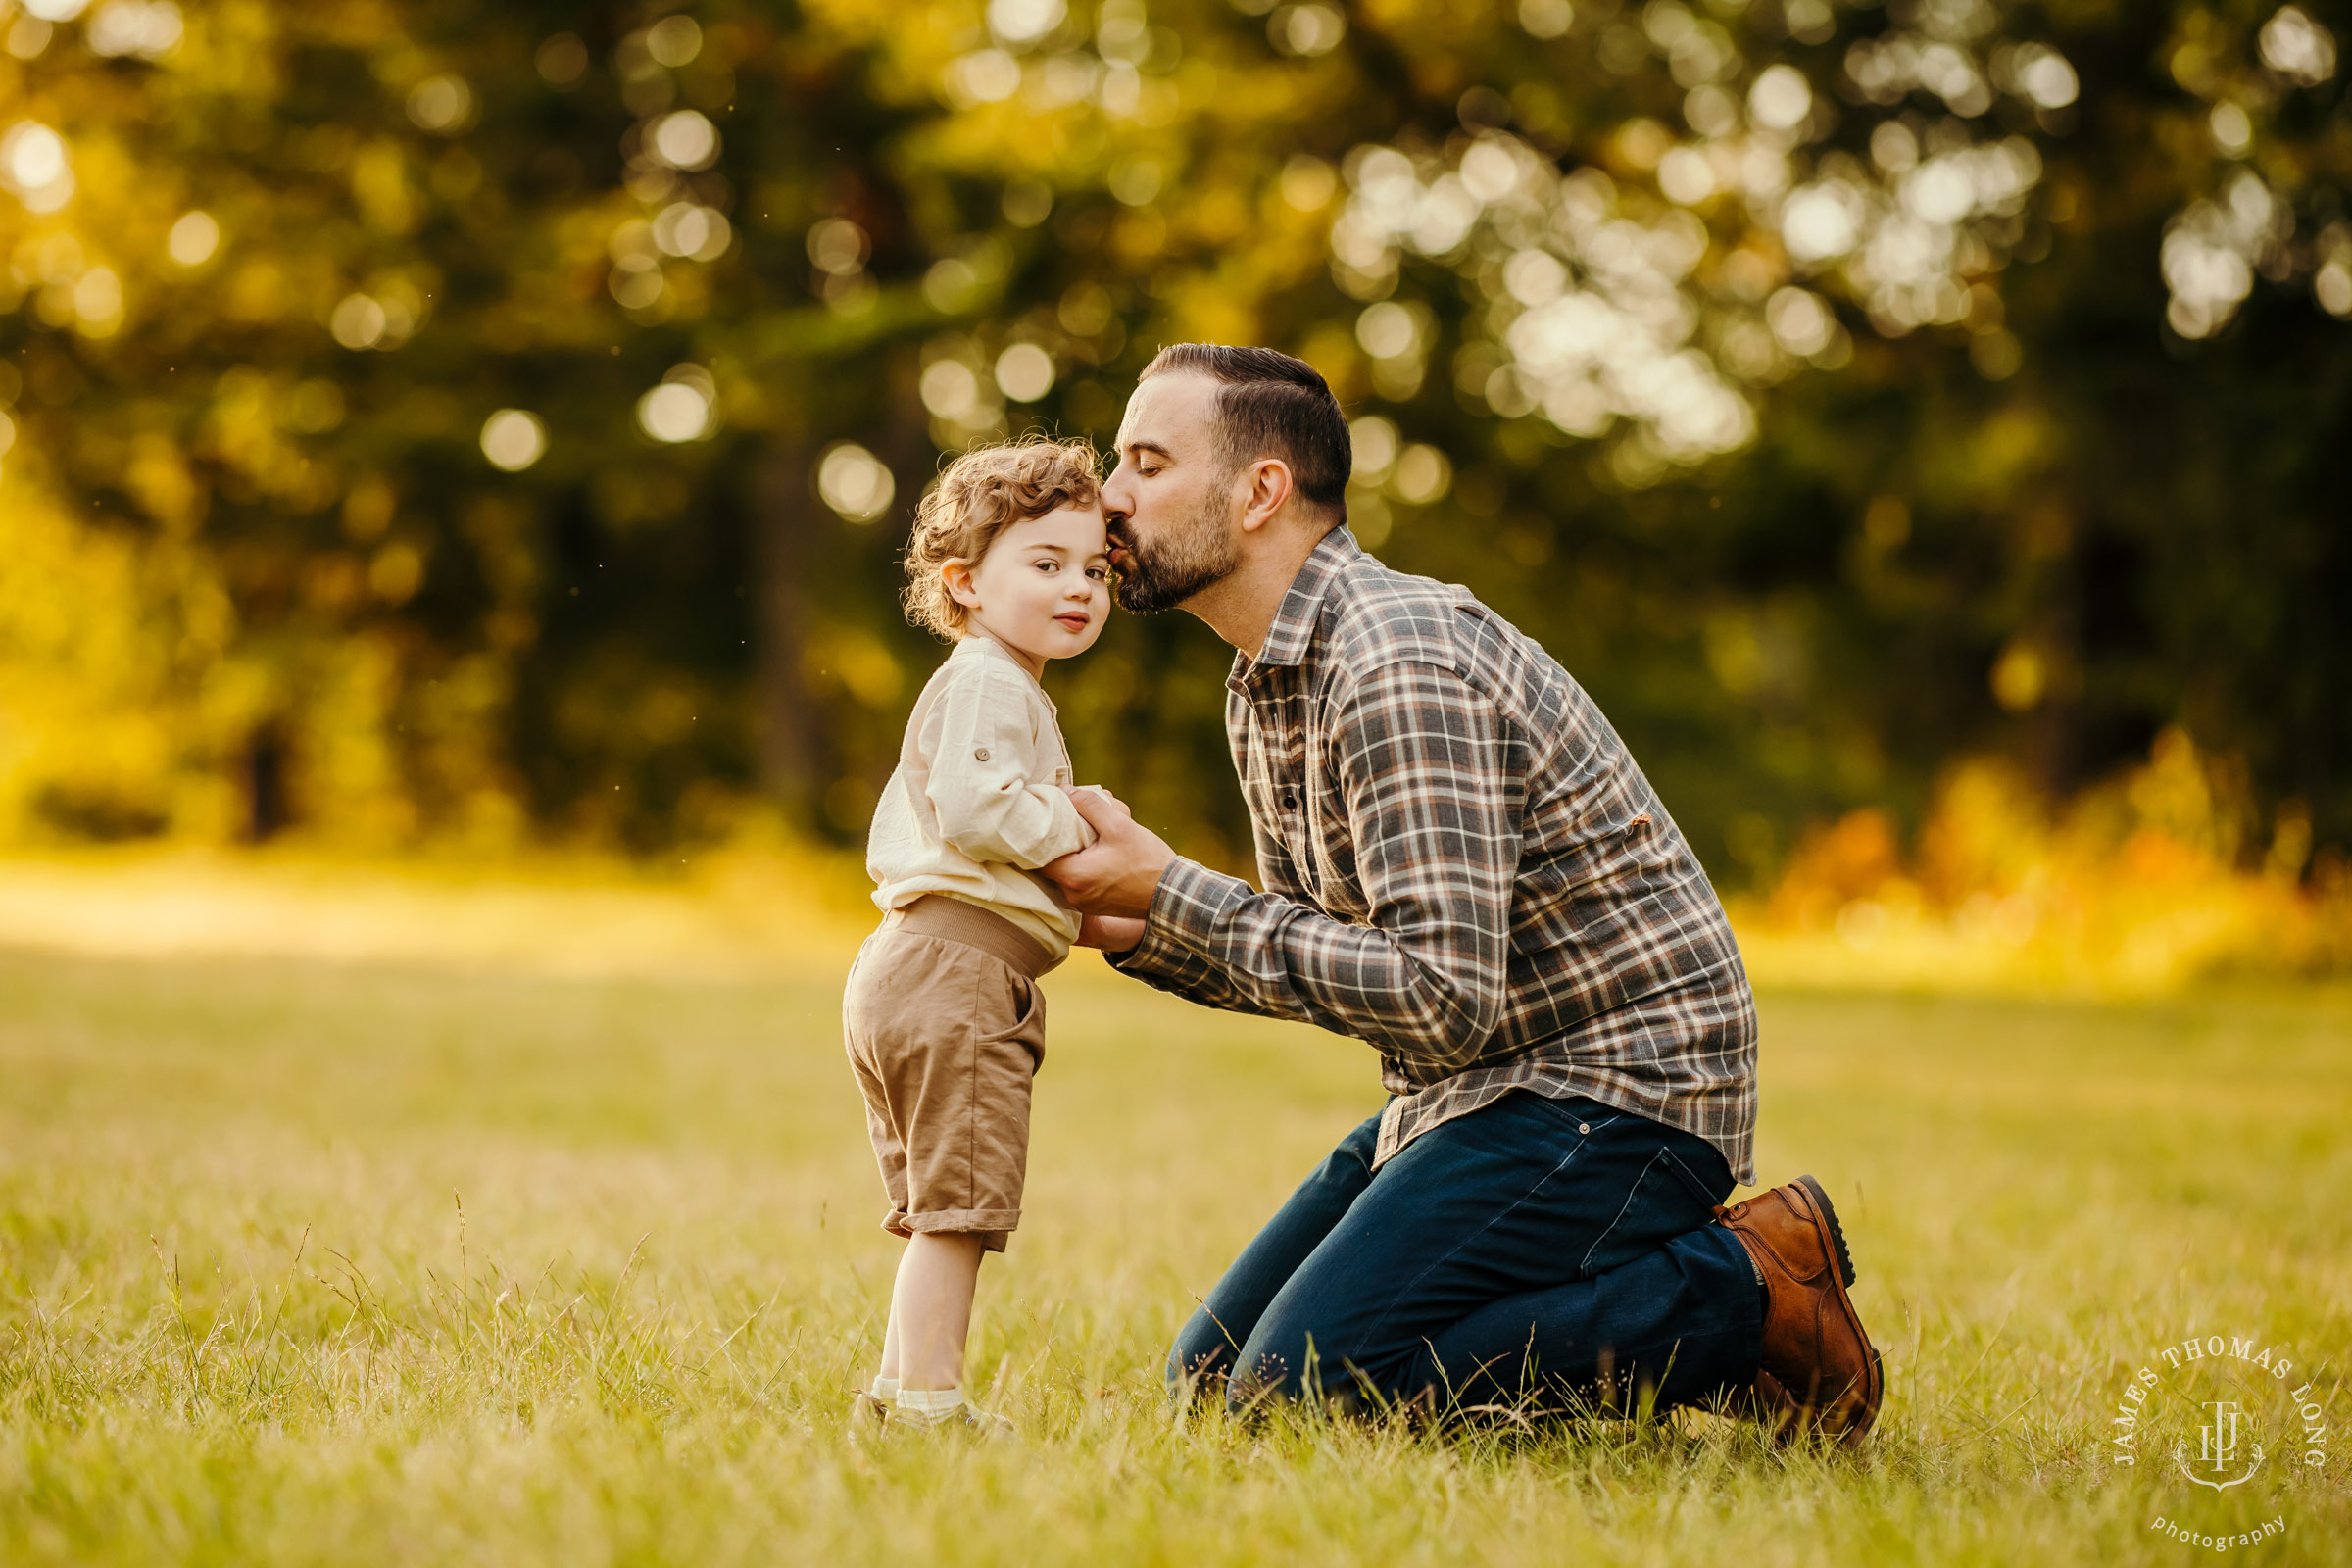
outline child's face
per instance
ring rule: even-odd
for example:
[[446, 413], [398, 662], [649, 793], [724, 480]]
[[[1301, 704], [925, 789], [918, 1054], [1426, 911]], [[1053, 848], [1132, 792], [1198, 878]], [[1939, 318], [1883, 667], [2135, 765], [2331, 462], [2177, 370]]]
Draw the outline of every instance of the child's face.
[[1000, 534], [977, 564], [950, 564], [949, 587], [955, 598], [970, 609], [972, 625], [1015, 653], [1037, 674], [1048, 661], [1081, 654], [1097, 639], [1107, 612], [1109, 567], [1104, 518], [1099, 506], [1071, 506], [1012, 525]]

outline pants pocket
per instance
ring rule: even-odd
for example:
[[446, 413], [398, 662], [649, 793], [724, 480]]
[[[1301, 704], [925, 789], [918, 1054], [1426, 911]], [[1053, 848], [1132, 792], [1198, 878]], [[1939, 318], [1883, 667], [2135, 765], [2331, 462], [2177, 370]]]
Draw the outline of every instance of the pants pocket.
[[1032, 1074], [1041, 1067], [1045, 1050], [1045, 1001], [1042, 987], [1036, 982], [1007, 969], [1006, 974], [1015, 990], [1014, 1016], [1010, 1024], [977, 1035], [975, 1045], [985, 1054], [994, 1054], [1008, 1046], [1017, 1046], [1026, 1051], [1030, 1058]]
[[1645, 1255], [1670, 1240], [1709, 1221], [1715, 1199], [1704, 1196], [1702, 1186], [1669, 1149], [1658, 1148], [1631, 1188], [1621, 1209], [1579, 1264], [1579, 1279], [1589, 1279]]

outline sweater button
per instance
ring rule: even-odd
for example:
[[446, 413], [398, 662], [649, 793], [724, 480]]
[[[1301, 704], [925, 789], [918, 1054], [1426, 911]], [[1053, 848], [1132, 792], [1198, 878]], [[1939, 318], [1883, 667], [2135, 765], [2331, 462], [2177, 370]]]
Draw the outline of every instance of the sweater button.
[[980, 748], [975, 751], [975, 759], [980, 761], [985, 762], [991, 760], [991, 754], [988, 748]]

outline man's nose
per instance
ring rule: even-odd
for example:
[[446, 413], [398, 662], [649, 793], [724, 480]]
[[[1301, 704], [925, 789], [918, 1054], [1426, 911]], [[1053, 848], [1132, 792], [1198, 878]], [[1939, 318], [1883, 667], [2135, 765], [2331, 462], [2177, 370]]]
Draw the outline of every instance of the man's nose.
[[1128, 477], [1123, 464], [1105, 482], [1100, 495], [1107, 522], [1115, 523], [1123, 521], [1132, 515], [1132, 501], [1129, 495]]

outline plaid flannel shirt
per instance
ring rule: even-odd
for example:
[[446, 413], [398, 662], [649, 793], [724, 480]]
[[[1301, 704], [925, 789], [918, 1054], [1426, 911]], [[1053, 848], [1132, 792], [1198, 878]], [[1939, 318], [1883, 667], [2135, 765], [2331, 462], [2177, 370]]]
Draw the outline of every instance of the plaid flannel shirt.
[[1756, 1022], [1750, 987], [1726, 915], [1700, 865], [1605, 716], [1554, 659], [1461, 588], [1393, 571], [1337, 528], [1316, 547], [1292, 584], [1256, 659], [1239, 656], [1228, 681], [1227, 727], [1252, 824], [1264, 891], [1181, 858], [1159, 880], [1140, 945], [1114, 960], [1125, 973], [1210, 1006], [1310, 1022], [1378, 1047], [1388, 1091], [1376, 1163], [1431, 1128], [1520, 1089], [1552, 1098], [1585, 1096], [1697, 1134], [1719, 1148], [1738, 1180], [1752, 1183]]

